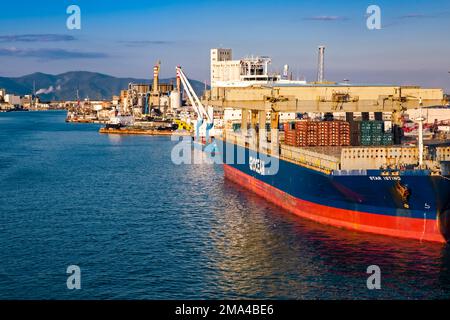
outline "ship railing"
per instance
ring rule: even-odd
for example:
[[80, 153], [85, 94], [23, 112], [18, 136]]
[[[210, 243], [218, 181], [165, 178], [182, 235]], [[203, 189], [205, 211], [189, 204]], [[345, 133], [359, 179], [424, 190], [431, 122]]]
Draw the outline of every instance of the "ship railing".
[[289, 159], [295, 162], [322, 172], [329, 174], [331, 174], [332, 171], [340, 169], [340, 159], [326, 154], [317, 152], [313, 150], [308, 150], [304, 148], [289, 146], [285, 144], [281, 144], [281, 158]]
[[222, 139], [227, 142], [233, 144], [246, 148], [253, 149], [258, 152], [262, 152], [270, 155], [279, 156], [280, 151], [279, 150], [279, 144], [277, 143], [272, 144], [272, 143], [267, 141], [262, 145], [258, 145], [257, 136], [246, 135], [240, 132], [236, 132], [232, 130], [224, 130], [222, 135]]

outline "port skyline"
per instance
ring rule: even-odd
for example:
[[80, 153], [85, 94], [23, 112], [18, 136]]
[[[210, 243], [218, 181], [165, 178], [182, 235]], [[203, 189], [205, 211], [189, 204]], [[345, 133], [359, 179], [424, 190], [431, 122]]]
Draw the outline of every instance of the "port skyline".
[[[183, 3], [175, 1], [170, 4], [159, 2], [149, 5], [141, 1], [131, 4], [119, 3], [107, 6], [78, 0], [83, 23], [80, 30], [68, 30], [65, 26], [67, 2], [56, 5], [41, 6], [41, 14], [46, 17], [45, 22], [38, 22], [37, 13], [13, 14], [19, 10], [18, 4], [6, 3], [5, 10], [12, 13], [0, 22], [0, 54], [6, 63], [0, 76], [14, 77], [35, 72], [56, 74], [80, 69], [109, 74], [119, 77], [150, 78], [151, 67], [157, 59], [164, 57], [165, 64], [174, 66], [181, 64], [188, 68], [192, 77], [202, 82], [208, 81], [208, 67], [200, 61], [208, 60], [207, 49], [214, 47], [232, 47], [237, 56], [265, 54], [274, 58], [273, 70], [280, 72], [284, 64], [289, 64], [295, 78], [305, 77], [309, 81], [315, 78], [315, 47], [325, 43], [329, 56], [327, 70], [329, 79], [335, 81], [347, 79], [355, 83], [381, 83], [416, 84], [428, 87], [443, 87], [450, 92], [447, 57], [450, 50], [450, 45], [441, 41], [438, 30], [449, 29], [448, 15], [449, 5], [444, 1], [437, 1], [429, 4], [419, 1], [407, 7], [378, 0], [377, 5], [381, 8], [382, 30], [370, 30], [366, 28], [366, 12], [367, 6], [350, 2], [342, 6], [328, 0], [319, 6], [313, 6], [304, 2], [287, 1], [269, 13], [263, 9], [268, 2], [262, 1], [254, 14], [258, 17], [245, 17], [245, 9], [238, 10], [237, 3], [233, 1], [223, 9], [231, 18], [226, 21], [220, 19], [214, 24], [213, 13], [222, 3], [207, 4], [202, 1]], [[252, 25], [251, 40], [245, 39], [246, 34], [238, 31]], [[165, 78], [173, 77], [173, 70], [166, 68], [161, 75]], [[276, 23], [266, 27], [263, 21], [275, 16]], [[395, 38], [398, 45], [394, 47], [384, 45]], [[158, 33], [146, 32], [145, 24]], [[133, 21], [125, 23], [124, 18], [134, 16]], [[275, 39], [267, 36], [274, 33], [278, 34]], [[202, 23], [189, 23], [196, 20]]]

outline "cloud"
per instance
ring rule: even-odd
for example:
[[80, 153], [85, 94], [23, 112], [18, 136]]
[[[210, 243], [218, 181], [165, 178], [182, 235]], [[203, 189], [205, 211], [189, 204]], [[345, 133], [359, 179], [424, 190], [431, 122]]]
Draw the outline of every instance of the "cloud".
[[0, 56], [13, 57], [38, 58], [45, 60], [52, 60], [75, 59], [92, 59], [105, 58], [109, 56], [105, 53], [95, 52], [88, 52], [72, 51], [61, 49], [23, 49], [13, 47], [9, 48], [0, 48]]
[[142, 47], [150, 45], [166, 45], [174, 43], [170, 41], [160, 40], [132, 40], [130, 41], [119, 41], [119, 43], [121, 43], [129, 47]]
[[428, 15], [424, 14], [410, 13], [412, 14], [407, 14], [399, 17], [399, 19], [415, 19], [428, 18], [432, 18], [437, 16], [433, 15]]
[[73, 36], [69, 35], [53, 34], [24, 34], [20, 35], [4, 35], [0, 36], [0, 42], [60, 42], [73, 41], [78, 40]]
[[450, 15], [450, 11], [439, 11], [441, 12], [423, 13], [413, 13], [415, 12], [405, 14], [400, 16], [396, 17], [397, 20], [416, 19], [435, 18], [439, 19], [444, 18], [448, 18]]
[[317, 16], [309, 17], [305, 17], [304, 20], [317, 21], [345, 21], [349, 19], [347, 17], [339, 16], [330, 16], [324, 15], [322, 16]]
[[439, 18], [448, 16], [449, 12], [445, 12], [431, 14], [413, 13], [403, 14], [405, 15], [395, 17], [394, 19], [387, 23], [383, 23], [383, 28], [394, 26], [404, 23], [408, 23], [405, 21], [409, 20], [430, 19], [439, 19]]

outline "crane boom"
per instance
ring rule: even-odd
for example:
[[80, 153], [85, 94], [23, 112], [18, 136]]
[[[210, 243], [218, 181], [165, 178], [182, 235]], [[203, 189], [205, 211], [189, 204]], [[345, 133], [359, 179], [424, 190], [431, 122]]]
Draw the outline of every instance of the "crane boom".
[[188, 79], [179, 65], [177, 68], [177, 73], [184, 87], [189, 99], [197, 114], [199, 119], [206, 120], [208, 124], [209, 123], [212, 124], [214, 120], [212, 114], [208, 113], [195, 92], [192, 87]]

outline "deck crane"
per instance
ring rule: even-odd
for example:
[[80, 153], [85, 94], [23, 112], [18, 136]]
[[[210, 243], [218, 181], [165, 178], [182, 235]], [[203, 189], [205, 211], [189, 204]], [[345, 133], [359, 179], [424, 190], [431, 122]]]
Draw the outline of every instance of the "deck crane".
[[212, 107], [205, 108], [198, 97], [188, 79], [180, 66], [176, 68], [177, 72], [177, 76], [181, 81], [187, 94], [190, 101], [197, 115], [197, 122], [195, 127], [196, 131], [195, 133], [197, 141], [199, 141], [199, 137], [205, 137], [207, 143], [209, 139], [210, 133], [214, 126], [214, 116]]

